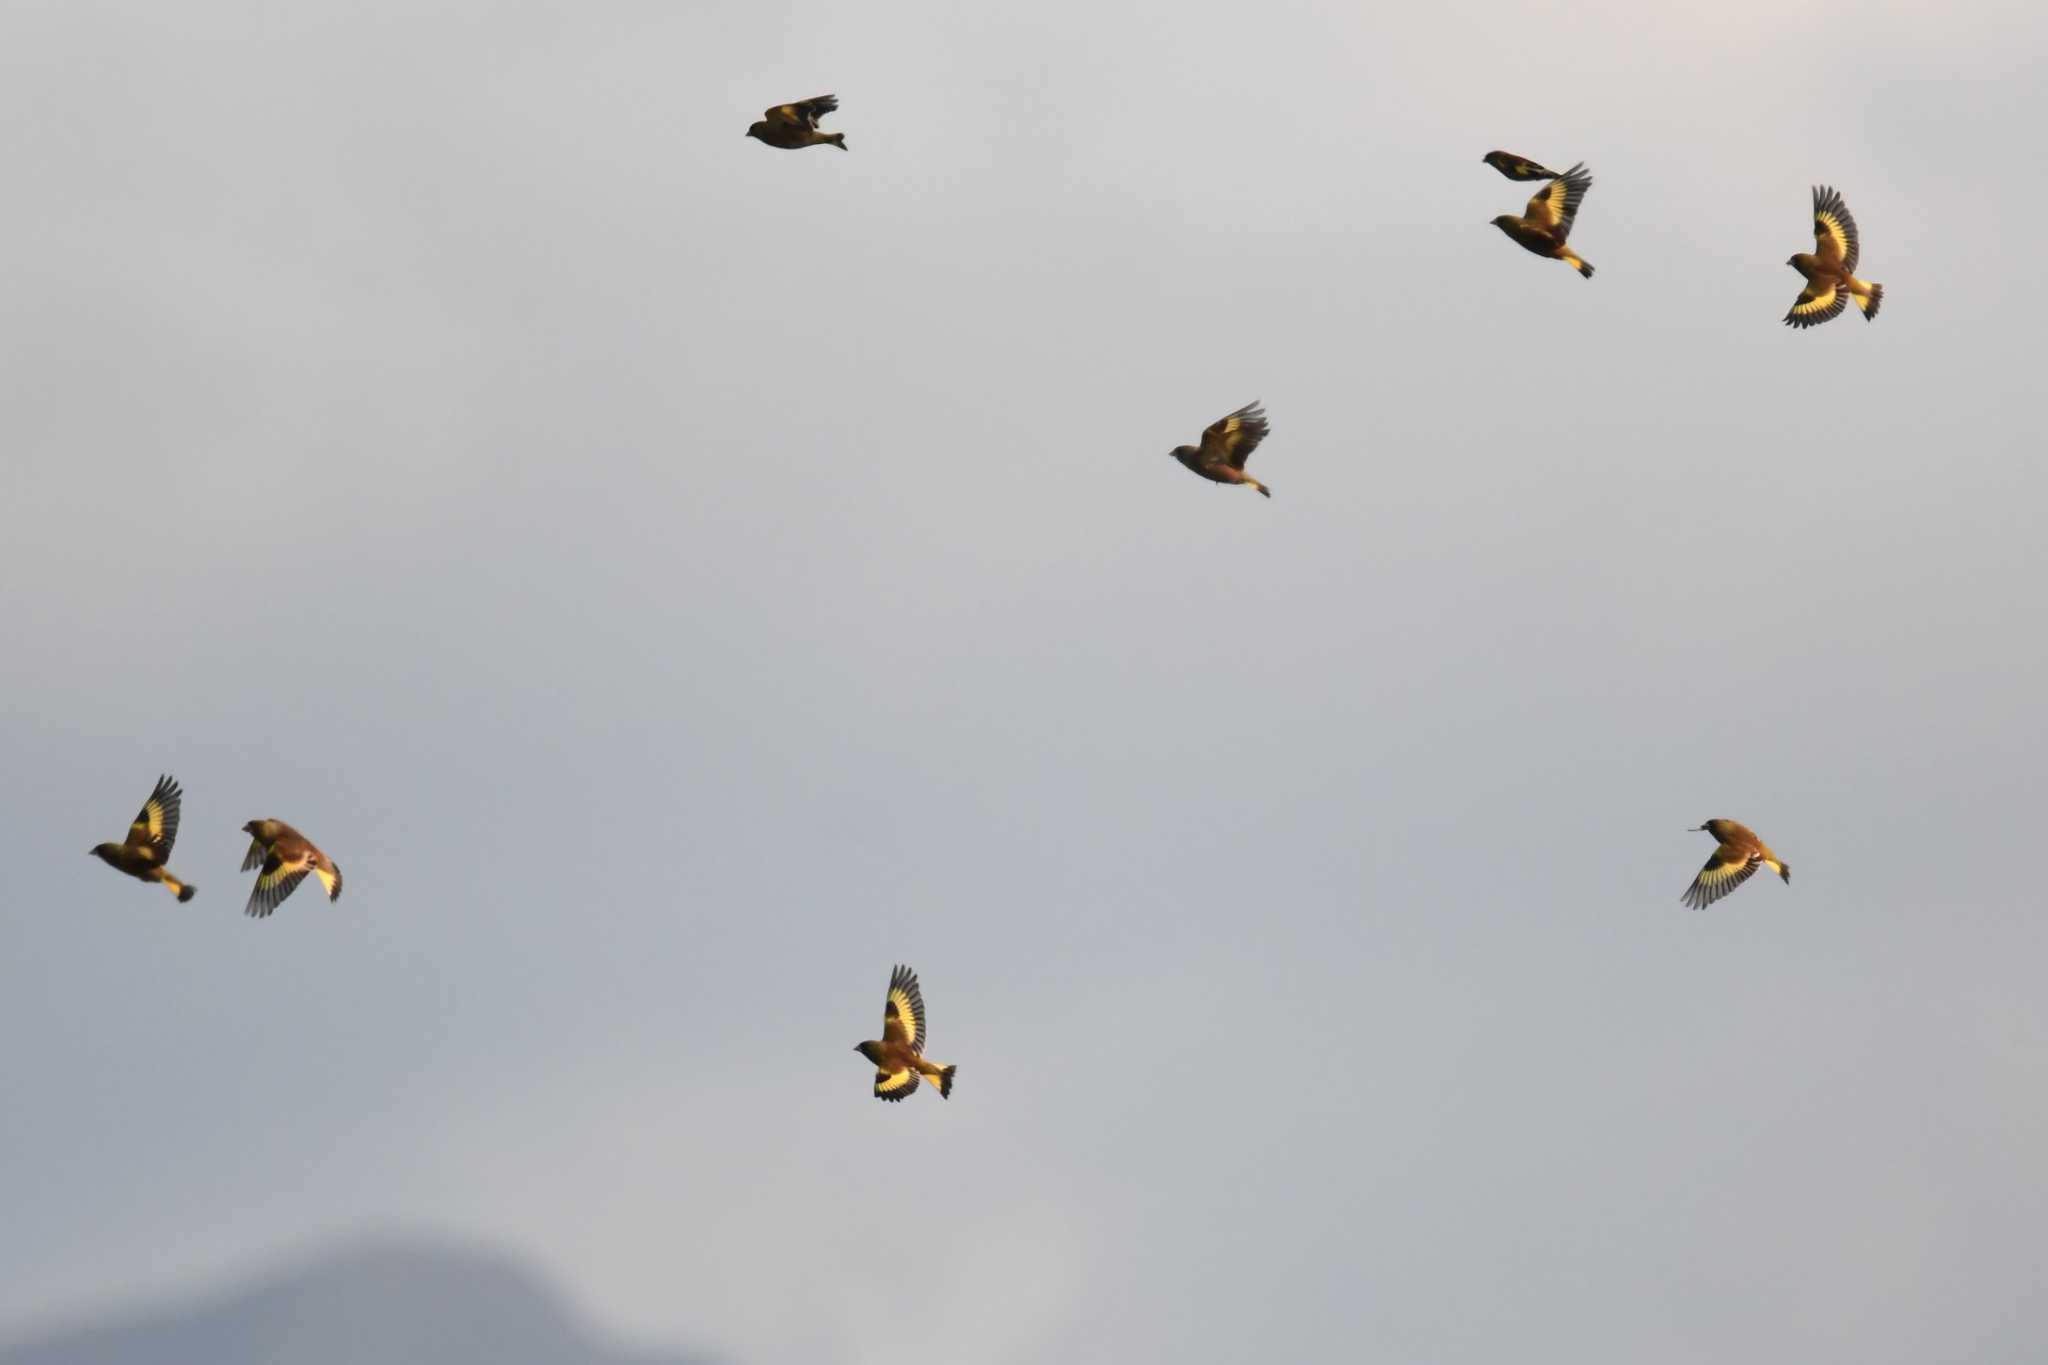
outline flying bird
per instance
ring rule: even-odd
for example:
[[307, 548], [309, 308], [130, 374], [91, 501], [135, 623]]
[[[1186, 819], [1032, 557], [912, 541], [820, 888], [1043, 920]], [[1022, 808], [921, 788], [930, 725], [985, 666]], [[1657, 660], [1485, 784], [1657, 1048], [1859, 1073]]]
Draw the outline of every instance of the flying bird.
[[1510, 179], [1518, 181], [1544, 180], [1558, 178], [1557, 173], [1527, 159], [1503, 150], [1490, 151], [1482, 160]]
[[279, 820], [261, 819], [248, 822], [242, 827], [253, 839], [241, 870], [261, 869], [244, 912], [251, 917], [268, 917], [308, 875], [317, 875], [331, 902], [337, 900], [342, 891], [342, 874], [330, 858], [291, 826]]
[[1839, 192], [1823, 185], [1813, 187], [1815, 253], [1795, 253], [1786, 263], [1806, 277], [1807, 283], [1782, 321], [1800, 330], [1827, 322], [1842, 313], [1852, 297], [1867, 320], [1876, 318], [1883, 298], [1883, 285], [1858, 280], [1853, 273], [1859, 263], [1860, 247], [1857, 226]]
[[1582, 199], [1592, 184], [1592, 175], [1580, 162], [1560, 176], [1550, 180], [1528, 203], [1524, 216], [1500, 215], [1492, 220], [1493, 225], [1526, 250], [1538, 255], [1563, 261], [1587, 278], [1592, 278], [1595, 269], [1569, 248], [1566, 243]]
[[957, 1066], [940, 1066], [925, 1060], [922, 1054], [927, 1038], [925, 1008], [917, 976], [908, 966], [898, 965], [892, 971], [886, 998], [882, 1040], [861, 1042], [854, 1048], [877, 1068], [873, 1091], [875, 1098], [897, 1103], [915, 1091], [922, 1076], [937, 1087], [942, 1097], [949, 1099]]
[[1753, 832], [1738, 822], [1726, 819], [1710, 819], [1693, 831], [1707, 831], [1717, 839], [1717, 847], [1681, 898], [1683, 903], [1695, 909], [1704, 909], [1729, 894], [1751, 877], [1759, 867], [1770, 867], [1789, 885], [1789, 867]]
[[197, 889], [175, 878], [166, 865], [180, 826], [182, 790], [174, 779], [164, 774], [157, 783], [131, 825], [123, 843], [101, 843], [89, 851], [115, 869], [139, 880], [162, 883], [181, 903], [191, 901]]
[[829, 94], [771, 108], [765, 111], [764, 118], [748, 127], [747, 135], [773, 147], [784, 149], [798, 149], [821, 144], [831, 144], [845, 151], [845, 134], [821, 132], [817, 126], [820, 118], [835, 111], [839, 105], [836, 96]]
[[1212, 482], [1250, 486], [1270, 499], [1270, 488], [1245, 473], [1244, 467], [1248, 458], [1268, 434], [1270, 427], [1261, 404], [1256, 400], [1211, 424], [1204, 431], [1199, 447], [1181, 445], [1169, 453], [1191, 471]]

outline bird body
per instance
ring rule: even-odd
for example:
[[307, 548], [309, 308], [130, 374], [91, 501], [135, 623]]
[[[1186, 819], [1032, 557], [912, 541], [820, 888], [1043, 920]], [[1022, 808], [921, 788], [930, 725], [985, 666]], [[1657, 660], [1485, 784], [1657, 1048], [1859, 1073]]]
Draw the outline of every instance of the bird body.
[[1566, 245], [1579, 207], [1592, 182], [1592, 175], [1580, 162], [1562, 175], [1552, 179], [1529, 200], [1523, 216], [1501, 215], [1490, 221], [1506, 235], [1530, 253], [1563, 261], [1587, 278], [1592, 278], [1595, 269]]
[[829, 144], [846, 150], [844, 133], [825, 133], [817, 127], [820, 118], [838, 108], [836, 96], [829, 94], [768, 109], [761, 120], [750, 125], [746, 135], [773, 147], [793, 150], [821, 144]]
[[1266, 497], [1271, 498], [1270, 489], [1263, 483], [1247, 474], [1244, 467], [1249, 456], [1269, 433], [1270, 425], [1259, 402], [1255, 401], [1212, 423], [1205, 429], [1200, 446], [1178, 446], [1170, 453], [1189, 470], [1212, 482], [1250, 486]]
[[267, 917], [309, 875], [318, 876], [331, 901], [337, 900], [342, 891], [342, 876], [337, 866], [316, 846], [287, 823], [270, 819], [250, 820], [242, 828], [253, 837], [241, 870], [261, 869], [244, 912], [251, 917]]
[[132, 823], [124, 843], [101, 843], [89, 851], [117, 870], [137, 879], [162, 884], [182, 903], [192, 900], [197, 889], [179, 880], [168, 870], [167, 861], [175, 841], [181, 817], [182, 790], [174, 778], [163, 774]]
[[883, 1038], [859, 1043], [854, 1048], [876, 1067], [873, 1094], [878, 1099], [897, 1103], [915, 1091], [922, 1077], [939, 1090], [942, 1098], [950, 1098], [956, 1066], [934, 1064], [922, 1056], [927, 1034], [920, 984], [913, 970], [900, 964], [893, 969], [885, 1001]]
[[1522, 181], [1545, 180], [1558, 178], [1557, 173], [1523, 157], [1501, 150], [1494, 150], [1485, 155], [1482, 160], [1511, 180]]
[[1877, 316], [1883, 297], [1883, 285], [1858, 280], [1853, 273], [1860, 260], [1860, 242], [1856, 224], [1840, 194], [1828, 186], [1813, 187], [1813, 224], [1816, 242], [1814, 253], [1796, 253], [1786, 261], [1808, 281], [1783, 320], [1798, 330], [1816, 326], [1842, 314], [1852, 298], [1868, 322]]
[[1729, 894], [1747, 880], [1761, 867], [1770, 867], [1789, 885], [1789, 867], [1752, 831], [1738, 822], [1726, 819], [1710, 819], [1694, 830], [1710, 833], [1717, 841], [1717, 847], [1682, 897], [1682, 902], [1696, 909], [1703, 909]]

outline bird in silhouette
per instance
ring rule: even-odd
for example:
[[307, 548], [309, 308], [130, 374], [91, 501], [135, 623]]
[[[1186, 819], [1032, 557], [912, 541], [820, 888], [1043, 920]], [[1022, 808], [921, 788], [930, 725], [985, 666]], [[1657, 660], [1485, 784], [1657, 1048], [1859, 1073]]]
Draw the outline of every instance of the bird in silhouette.
[[263, 819], [248, 821], [242, 828], [253, 838], [241, 870], [261, 869], [244, 912], [251, 917], [268, 917], [308, 875], [318, 876], [331, 902], [338, 899], [342, 889], [342, 874], [328, 856], [291, 826], [279, 820]]
[[1710, 819], [1693, 830], [1708, 832], [1717, 840], [1717, 847], [1682, 897], [1682, 903], [1696, 909], [1704, 909], [1729, 894], [1751, 877], [1761, 867], [1770, 867], [1789, 885], [1789, 868], [1755, 833], [1736, 821], [1725, 819]]
[[1262, 407], [1257, 400], [1210, 424], [1204, 431], [1199, 447], [1182, 445], [1169, 452], [1183, 465], [1203, 478], [1219, 483], [1251, 486], [1266, 498], [1271, 496], [1269, 487], [1244, 472], [1247, 459], [1268, 434], [1270, 427]]
[[1550, 181], [1529, 200], [1524, 216], [1500, 215], [1492, 220], [1493, 225], [1526, 250], [1538, 255], [1563, 261], [1587, 278], [1592, 278], [1595, 269], [1566, 245], [1580, 205], [1592, 182], [1591, 173], [1580, 163]]
[[922, 1054], [927, 1038], [925, 1008], [918, 979], [910, 967], [899, 965], [893, 969], [886, 994], [883, 1039], [859, 1043], [854, 1048], [876, 1067], [873, 1093], [876, 1098], [897, 1103], [916, 1090], [922, 1076], [935, 1086], [943, 1098], [949, 1099], [957, 1066], [941, 1066], [926, 1060]]
[[1795, 253], [1786, 263], [1806, 277], [1807, 283], [1782, 321], [1800, 330], [1815, 326], [1839, 316], [1852, 298], [1867, 320], [1877, 317], [1884, 294], [1883, 285], [1858, 280], [1853, 273], [1861, 257], [1857, 226], [1839, 192], [1822, 185], [1813, 189], [1813, 224], [1816, 244], [1814, 253]]
[[1522, 181], [1544, 180], [1557, 178], [1557, 173], [1537, 163], [1503, 150], [1494, 150], [1485, 155], [1483, 161], [1511, 180]]
[[836, 96], [829, 94], [771, 108], [765, 111], [763, 119], [752, 124], [747, 131], [747, 137], [755, 138], [770, 146], [783, 149], [798, 149], [821, 144], [829, 144], [844, 150], [846, 146], [844, 133], [823, 133], [817, 126], [820, 118], [835, 111], [839, 105]]
[[132, 823], [126, 839], [121, 843], [103, 842], [89, 851], [115, 869], [140, 880], [161, 883], [182, 903], [192, 901], [197, 889], [172, 875], [166, 865], [177, 836], [181, 814], [182, 790], [175, 780], [167, 775], [161, 777]]

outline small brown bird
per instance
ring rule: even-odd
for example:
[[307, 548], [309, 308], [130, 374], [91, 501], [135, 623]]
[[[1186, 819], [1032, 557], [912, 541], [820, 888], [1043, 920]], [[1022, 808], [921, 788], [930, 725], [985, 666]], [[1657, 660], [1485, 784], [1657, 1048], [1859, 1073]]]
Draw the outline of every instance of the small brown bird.
[[764, 118], [748, 127], [747, 135], [773, 147], [784, 149], [798, 149], [821, 144], [830, 144], [844, 150], [846, 146], [844, 134], [821, 132], [817, 126], [820, 118], [835, 111], [839, 105], [836, 96], [829, 94], [765, 110]]
[[943, 1097], [949, 1099], [957, 1066], [940, 1066], [925, 1060], [922, 1054], [927, 1038], [925, 1009], [917, 976], [908, 966], [898, 965], [892, 971], [885, 1003], [883, 1039], [859, 1043], [854, 1048], [877, 1068], [873, 1091], [875, 1098], [896, 1103], [915, 1091], [922, 1076], [930, 1079]]
[[1518, 181], [1557, 179], [1557, 173], [1527, 159], [1502, 150], [1488, 152], [1482, 162], [1493, 167], [1506, 177]]
[[309, 874], [318, 876], [331, 901], [337, 901], [342, 889], [342, 874], [328, 856], [291, 826], [279, 820], [261, 819], [248, 822], [242, 827], [253, 839], [241, 869], [262, 868], [244, 912], [251, 917], [268, 917]]
[[1205, 429], [1199, 447], [1181, 445], [1169, 453], [1187, 468], [1204, 478], [1218, 483], [1247, 485], [1254, 488], [1263, 496], [1270, 498], [1270, 488], [1244, 472], [1247, 459], [1269, 433], [1270, 427], [1260, 402], [1255, 401], [1214, 422]]
[[1884, 294], [1883, 285], [1858, 280], [1853, 273], [1859, 263], [1860, 249], [1857, 227], [1839, 192], [1823, 185], [1813, 188], [1815, 253], [1795, 253], [1786, 263], [1806, 277], [1807, 283], [1782, 321], [1802, 330], [1838, 317], [1852, 297], [1868, 321], [1877, 317]]
[[1559, 177], [1553, 179], [1528, 202], [1524, 216], [1500, 215], [1490, 221], [1512, 240], [1534, 254], [1564, 261], [1589, 279], [1595, 269], [1565, 245], [1581, 201], [1593, 182], [1590, 173], [1581, 162]]
[[181, 902], [191, 901], [197, 889], [172, 876], [166, 865], [178, 833], [183, 791], [173, 778], [163, 775], [135, 818], [123, 844], [101, 843], [89, 851], [114, 868], [140, 880], [162, 883]]
[[1759, 867], [1769, 866], [1789, 885], [1789, 867], [1753, 832], [1738, 822], [1726, 819], [1711, 819], [1693, 830], [1709, 832], [1717, 839], [1717, 847], [1682, 897], [1682, 902], [1696, 909], [1704, 909], [1730, 893], [1753, 875]]

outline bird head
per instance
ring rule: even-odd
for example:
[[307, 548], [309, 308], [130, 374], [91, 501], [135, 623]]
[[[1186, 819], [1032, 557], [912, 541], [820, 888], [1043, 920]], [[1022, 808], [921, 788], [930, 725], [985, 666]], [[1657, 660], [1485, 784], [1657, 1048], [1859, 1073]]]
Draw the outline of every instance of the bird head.
[[1503, 214], [1490, 220], [1492, 225], [1506, 231], [1518, 221], [1513, 215]]
[[1799, 269], [1799, 261], [1798, 254], [1796, 253], [1787, 259], [1786, 264], [1795, 269]]
[[746, 133], [746, 137], [760, 139], [767, 129], [766, 121], [757, 121], [750, 126]]
[[880, 1064], [877, 1056], [878, 1044], [873, 1041], [865, 1041], [855, 1045], [854, 1050], [868, 1059], [871, 1063]]
[[1169, 452], [1170, 457], [1185, 461], [1199, 453], [1196, 447], [1181, 445]]
[[111, 851], [119, 847], [111, 842], [103, 842], [88, 850], [89, 856], [97, 856], [104, 860], [108, 858]]

